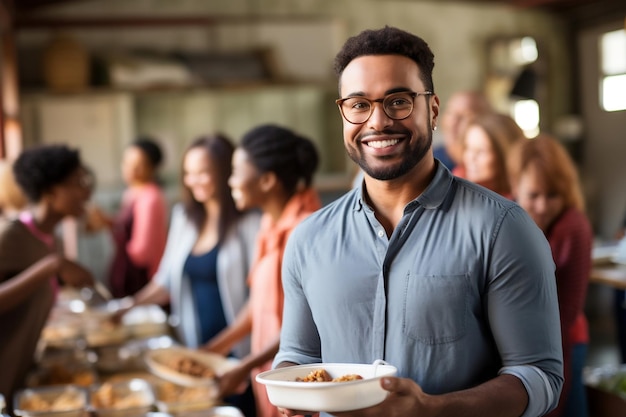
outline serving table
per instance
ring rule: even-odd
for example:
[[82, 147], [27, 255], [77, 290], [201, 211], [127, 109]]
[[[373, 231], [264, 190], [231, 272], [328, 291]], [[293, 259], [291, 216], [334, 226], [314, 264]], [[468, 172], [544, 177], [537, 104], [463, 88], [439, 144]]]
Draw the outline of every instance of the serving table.
[[590, 283], [607, 285], [617, 289], [626, 290], [626, 265], [611, 263], [596, 265], [592, 267], [590, 278]]

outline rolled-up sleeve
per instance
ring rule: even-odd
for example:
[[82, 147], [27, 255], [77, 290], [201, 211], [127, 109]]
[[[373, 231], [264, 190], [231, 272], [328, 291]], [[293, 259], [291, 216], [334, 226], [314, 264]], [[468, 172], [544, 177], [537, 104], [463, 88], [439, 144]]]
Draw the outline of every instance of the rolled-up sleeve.
[[554, 266], [549, 246], [541, 231], [518, 207], [512, 207], [503, 220], [493, 242], [487, 301], [489, 322], [502, 359], [503, 366], [499, 372], [517, 376], [526, 388], [529, 400], [524, 416], [541, 416], [556, 407], [563, 384], [563, 362], [558, 304]]

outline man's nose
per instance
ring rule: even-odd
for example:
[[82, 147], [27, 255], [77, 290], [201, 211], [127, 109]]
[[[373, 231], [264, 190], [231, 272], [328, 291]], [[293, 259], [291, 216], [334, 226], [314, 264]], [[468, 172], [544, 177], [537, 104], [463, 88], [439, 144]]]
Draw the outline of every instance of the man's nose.
[[372, 112], [367, 122], [369, 126], [375, 130], [380, 131], [387, 127], [393, 123], [393, 119], [388, 116], [384, 110], [383, 103], [378, 102], [374, 102], [373, 104]]

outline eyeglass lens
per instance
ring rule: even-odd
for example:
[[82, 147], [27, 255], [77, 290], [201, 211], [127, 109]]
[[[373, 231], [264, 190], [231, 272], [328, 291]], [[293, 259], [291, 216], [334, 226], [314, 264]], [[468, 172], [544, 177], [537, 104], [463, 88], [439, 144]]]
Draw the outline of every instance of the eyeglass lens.
[[397, 120], [405, 119], [410, 115], [413, 109], [415, 93], [401, 92], [388, 95], [381, 99], [375, 100], [371, 100], [364, 97], [351, 97], [344, 100], [340, 104], [343, 115], [350, 123], [363, 123], [369, 119], [373, 111], [373, 102], [382, 102], [383, 110], [388, 117]]

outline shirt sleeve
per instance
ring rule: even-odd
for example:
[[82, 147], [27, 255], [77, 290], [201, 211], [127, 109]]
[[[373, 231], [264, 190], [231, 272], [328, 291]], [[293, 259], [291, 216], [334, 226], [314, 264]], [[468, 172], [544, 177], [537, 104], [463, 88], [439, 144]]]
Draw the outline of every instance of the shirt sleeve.
[[543, 415], [556, 407], [563, 384], [563, 359], [554, 263], [549, 245], [542, 232], [524, 211], [519, 206], [513, 206], [502, 219], [499, 227], [495, 233], [491, 250], [491, 256], [487, 257], [488, 267], [488, 282], [486, 292], [486, 305], [489, 323], [504, 365], [500, 372], [514, 375], [520, 379], [528, 393], [528, 405], [524, 416], [534, 416]]
[[299, 245], [300, 236], [307, 234], [299, 227], [293, 231], [288, 241], [283, 255], [282, 278], [284, 297], [283, 321], [281, 329], [280, 346], [279, 353], [274, 357], [273, 368], [282, 362], [290, 362], [301, 364], [321, 362], [321, 356], [320, 339], [309, 305], [305, 296], [299, 271], [299, 259], [297, 249]]

